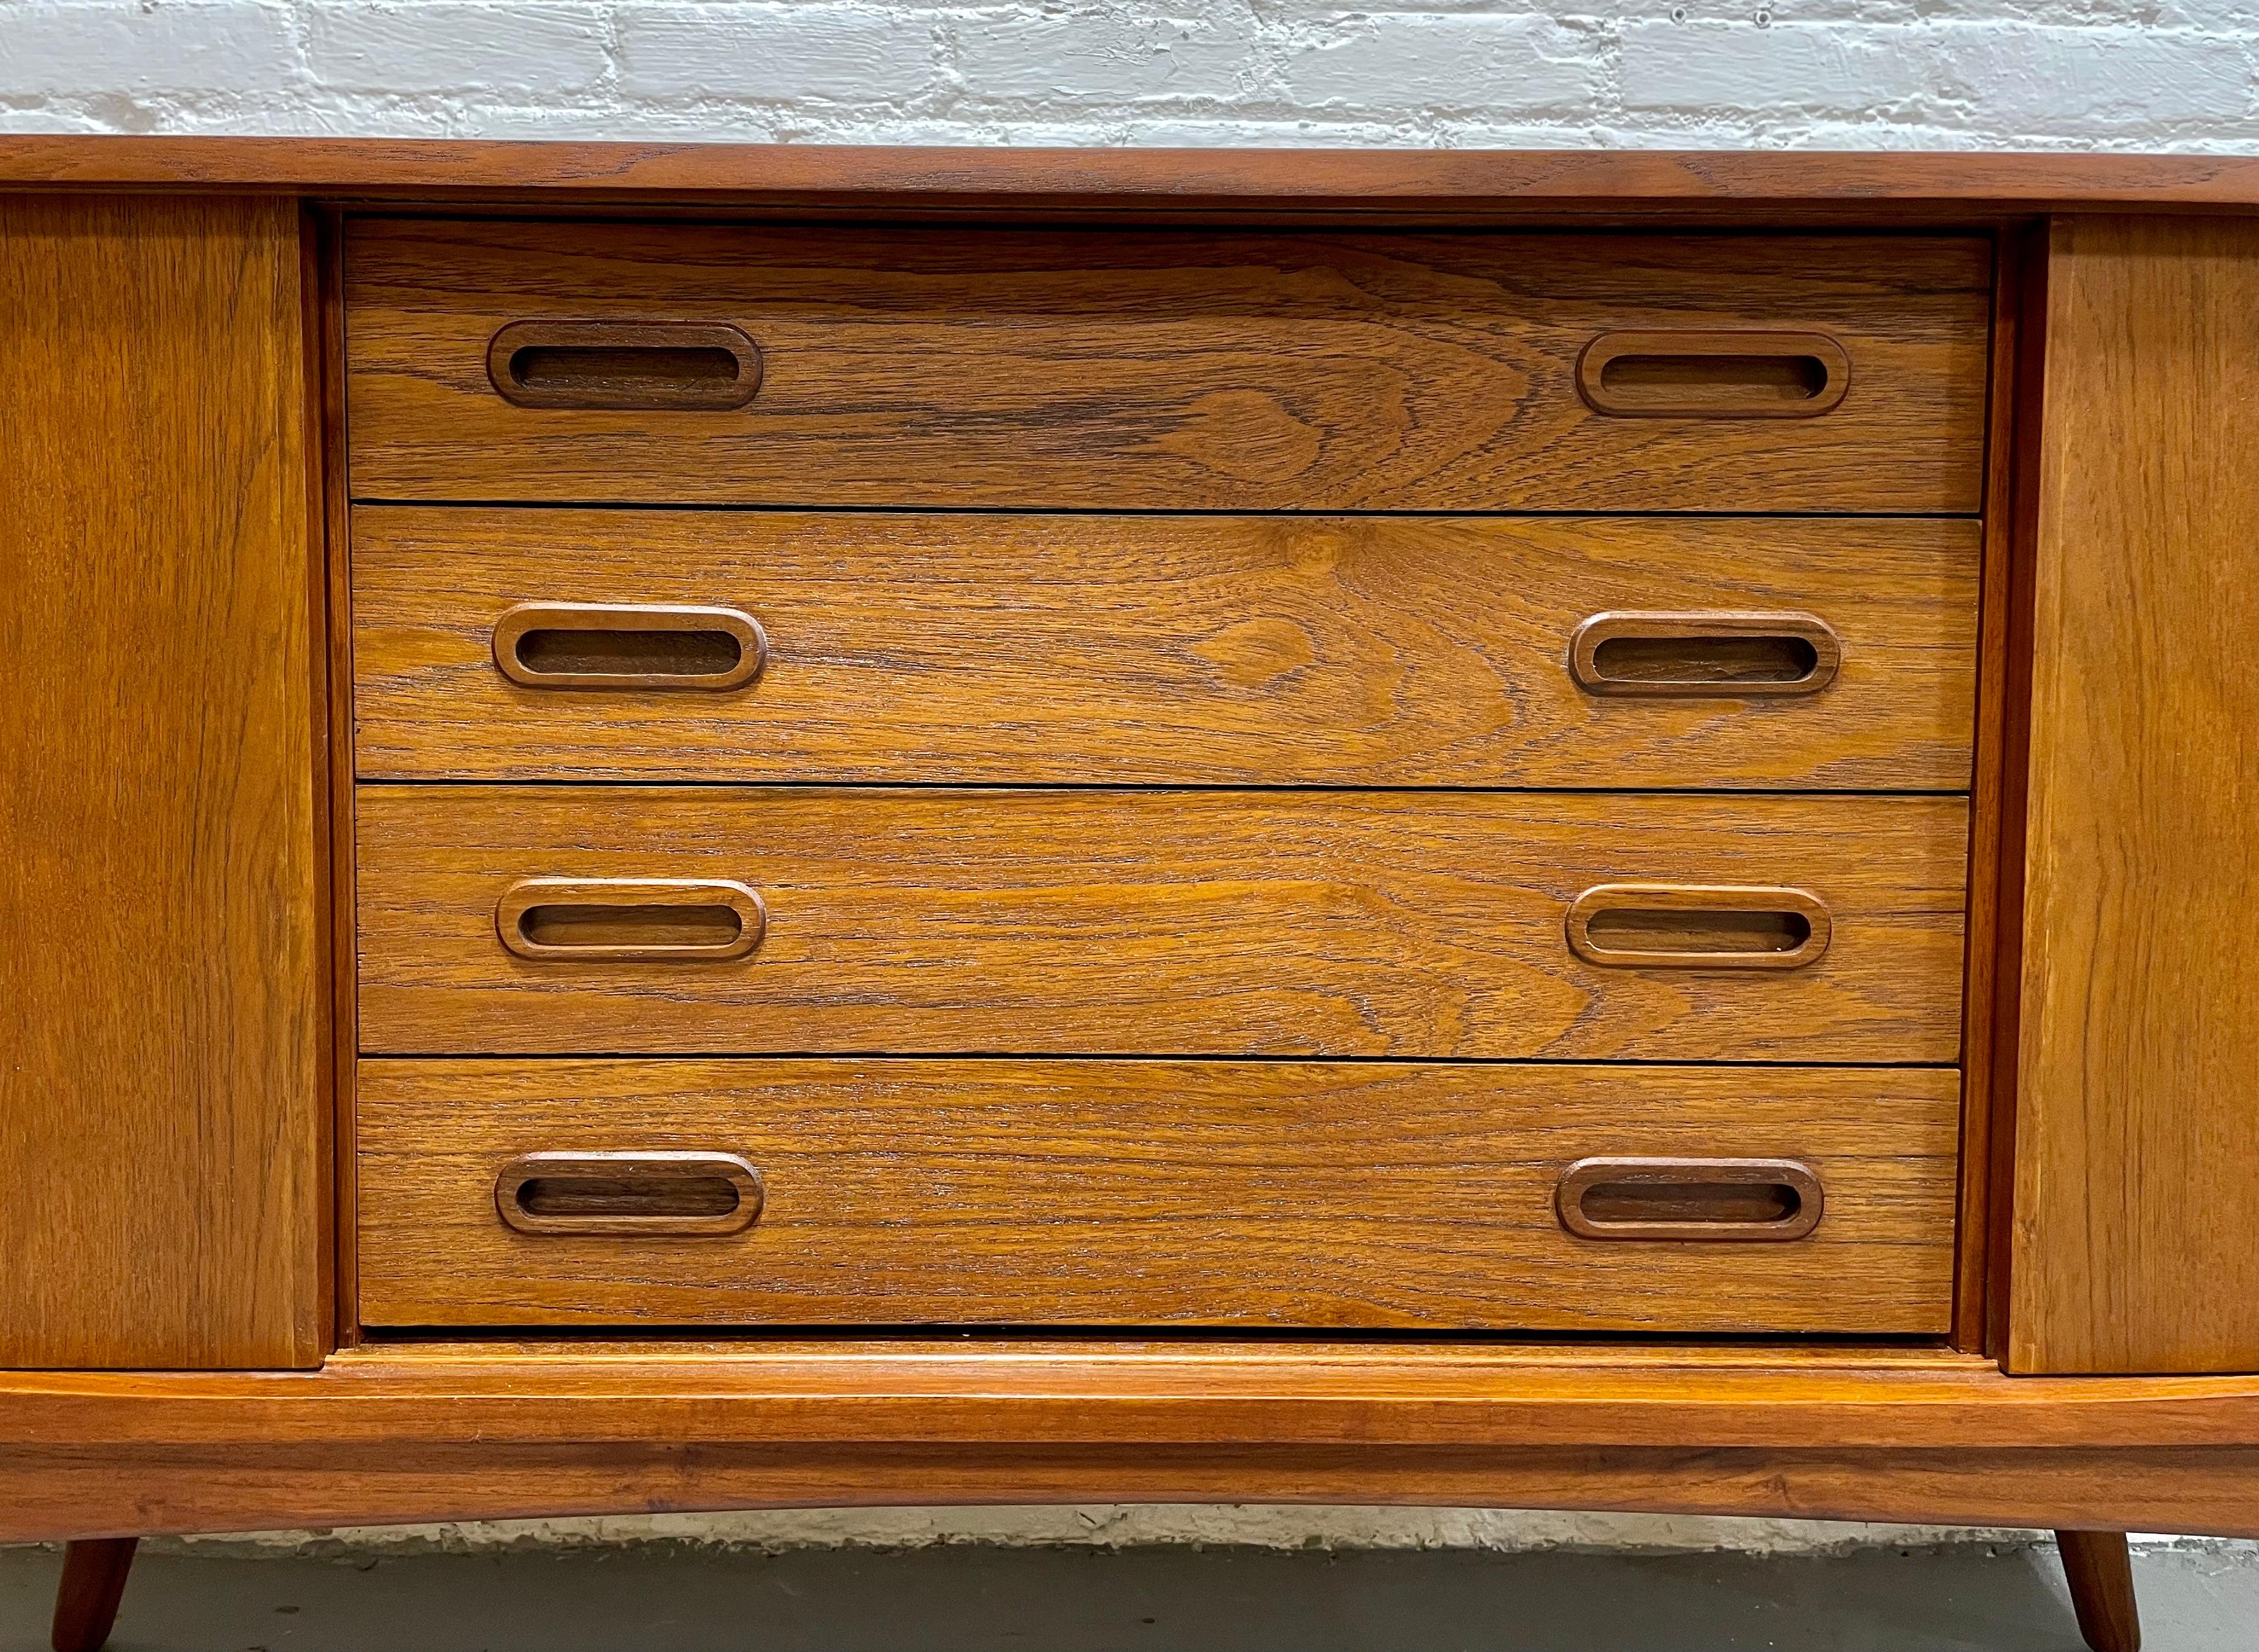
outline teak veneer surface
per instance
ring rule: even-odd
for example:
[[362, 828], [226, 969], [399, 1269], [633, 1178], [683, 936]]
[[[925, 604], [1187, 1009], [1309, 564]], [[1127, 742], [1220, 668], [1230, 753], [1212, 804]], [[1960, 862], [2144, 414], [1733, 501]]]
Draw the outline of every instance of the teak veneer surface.
[[326, 1349], [327, 908], [317, 844], [319, 732], [299, 219], [289, 203], [269, 201], [0, 198], [0, 1365], [310, 1365]]
[[[363, 506], [353, 512], [356, 760], [366, 779], [1514, 785], [1570, 787], [1962, 789], [1970, 782], [1979, 530], [1961, 520], [1288, 518], [476, 509]], [[738, 691], [526, 687], [497, 670], [491, 639], [497, 619], [527, 601], [739, 607], [766, 631], [767, 658], [756, 680]], [[1608, 610], [1810, 615], [1842, 637], [1842, 666], [1830, 687], [1800, 696], [1629, 697], [1587, 693], [1566, 668], [1571, 639], [1587, 619]]]
[[302, 1375], [29, 1373], [0, 1379], [0, 1421], [13, 1445], [0, 1466], [0, 1536], [9, 1541], [310, 1523], [772, 1506], [1104, 1499], [1379, 1501], [2061, 1525], [2141, 1520], [2155, 1527], [2259, 1536], [2259, 1389], [2239, 1378], [2008, 1378], [1982, 1361], [1927, 1351], [1816, 1347], [1528, 1347], [1268, 1342], [989, 1342], [956, 1337], [928, 1341], [510, 1344], [474, 1342], [364, 1348]]
[[258, 190], [366, 200], [566, 202], [801, 212], [1163, 215], [1229, 210], [1241, 217], [1298, 211], [1432, 218], [1680, 217], [1760, 223], [1816, 215], [1873, 221], [2094, 210], [2212, 211], [2259, 208], [2259, 158], [2218, 154], [1735, 151], [900, 146], [832, 145], [12, 134], [0, 137], [0, 188]]
[[2047, 1449], [2259, 1448], [2259, 1385], [2248, 1377], [2009, 1378], [1984, 1357], [1894, 1343], [1574, 1342], [1544, 1344], [1493, 1340], [982, 1335], [942, 1332], [870, 1338], [780, 1335], [732, 1337], [386, 1341], [338, 1352], [311, 1373], [22, 1372], [0, 1375], [0, 1419], [18, 1447], [59, 1451], [99, 1444], [171, 1450], [321, 1444], [365, 1448], [417, 1439], [434, 1446], [772, 1444], [802, 1449], [852, 1441], [949, 1445], [1328, 1444], [1786, 1449], [1823, 1439], [1843, 1449]]
[[2030, 780], [2008, 1359], [2014, 1371], [2105, 1371], [2259, 1369], [2259, 930], [2250, 921], [2259, 890], [2259, 678], [2253, 671], [2259, 601], [2259, 224], [2100, 219], [2056, 226], [2050, 257], [2036, 540]]
[[[1153, 1053], [1616, 1057], [1950, 1063], [1957, 1053], [1967, 805], [1951, 797], [1776, 798], [1422, 793], [363, 786], [360, 790], [360, 1031], [365, 1053]], [[521, 879], [725, 879], [758, 889], [768, 910], [759, 950], [733, 963], [533, 961], [497, 940], [496, 903]], [[1819, 962], [1791, 970], [1595, 967], [1570, 953], [1564, 929], [1570, 903], [1593, 885], [1649, 882], [1801, 888], [1833, 913], [1833, 940]]]
[[[1950, 1309], [1958, 1078], [1953, 1071], [880, 1059], [853, 1061], [363, 1061], [359, 1076], [361, 1314], [367, 1325], [844, 1324], [1175, 1324], [1665, 1332], [1938, 1334]], [[725, 1238], [526, 1235], [496, 1219], [495, 1174], [522, 1153], [671, 1150], [738, 1153], [758, 1167], [766, 1191], [757, 1223]], [[1810, 1165], [1825, 1190], [1824, 1215], [1808, 1238], [1780, 1243], [1583, 1240], [1563, 1229], [1553, 1207], [1561, 1173], [1578, 1158], [1622, 1156], [1790, 1158]]]
[[[1272, 1446], [1215, 1438], [1194, 1443], [923, 1445], [833, 1432], [814, 1445], [661, 1442], [637, 1444], [430, 1444], [422, 1430], [374, 1446], [335, 1442], [309, 1433], [281, 1446], [18, 1450], [0, 1459], [0, 1542], [153, 1534], [686, 1511], [889, 1506], [1254, 1502], [1563, 1509], [2038, 1527], [2125, 1521], [2141, 1529], [2259, 1537], [2259, 1447], [2000, 1449], [1963, 1443], [1902, 1450], [1799, 1444], [1776, 1448], [1395, 1446], [1347, 1435]], [[1833, 1414], [1815, 1420], [1810, 1438], [1833, 1440]]]
[[[1981, 238], [1259, 235], [1175, 231], [912, 231], [366, 219], [350, 224], [346, 248], [353, 493], [370, 499], [1118, 509], [1976, 512], [1980, 503], [1992, 249]], [[701, 411], [527, 408], [505, 401], [488, 379], [488, 344], [502, 326], [526, 319], [728, 322], [750, 333], [764, 356], [759, 395], [741, 409]], [[1819, 331], [1849, 355], [1849, 392], [1833, 410], [1810, 417], [1603, 417], [1578, 396], [1577, 359], [1603, 332], [1660, 330]]]
[[[984, 227], [916, 239], [928, 262], [889, 270], [910, 231], [826, 231], [865, 253], [809, 265], [746, 260], [787, 331], [739, 312], [742, 287], [695, 317], [740, 320], [776, 351], [753, 438], [666, 461], [673, 417], [536, 413], [466, 382], [483, 358], [398, 366], [421, 445], [392, 474], [446, 490], [418, 497], [759, 504], [1970, 514], [1977, 508], [1991, 222], [2107, 203], [2166, 214], [2259, 208], [2259, 160], [2220, 157], [859, 151], [808, 147], [0, 138], [0, 189], [219, 189], [412, 202], [410, 208], [876, 221], [955, 217]], [[321, 1356], [328, 1300], [319, 661], [308, 656], [303, 247], [294, 203], [153, 198], [0, 200], [1, 929], [18, 1022], [0, 1094], [0, 1359], [278, 1365]], [[68, 1372], [0, 1377], [0, 1539], [842, 1501], [1310, 1498], [2259, 1533], [2259, 1394], [2248, 1378], [2008, 1377], [1933, 1349], [1501, 1346], [1382, 1339], [735, 1342], [374, 1346], [314, 1371]], [[780, 842], [735, 823], [779, 794], [702, 790], [581, 798], [526, 787], [536, 848], [639, 876], [652, 842], [675, 843], [677, 796], [723, 817], [688, 859], [786, 851], [818, 874], [765, 885], [787, 962], [787, 1030], [859, 1039], [930, 1012], [947, 1043], [964, 1036], [994, 922], [1019, 948], [977, 1030], [1068, 1050], [1099, 1033], [1267, 1051], [1336, 1044], [1359, 1053], [1468, 1050], [1486, 1043], [1597, 1056], [1672, 1044], [1773, 1059], [1950, 1060], [1961, 805], [1942, 799], [1392, 796], [1418, 829], [1372, 819], [1377, 794], [1075, 794], [1039, 830], [1018, 821], [1029, 794], [803, 793]], [[2182, 1369], [2259, 1362], [2248, 900], [2250, 274], [2259, 255], [2246, 225], [2160, 218], [2056, 224], [2027, 322], [2046, 368], [1999, 402], [1990, 531], [2011, 532], [2039, 597], [2001, 719], [2017, 827], [2022, 708], [2015, 702], [2034, 642], [2029, 888], [2006, 887], [2002, 969], [2018, 965], [2021, 1073], [2000, 1066], [2003, 1349], [2016, 1370]], [[1677, 249], [1637, 267], [1706, 324], [1837, 331], [1855, 369], [1844, 409], [1814, 420], [1614, 422], [1564, 400], [1565, 332], [1492, 324], [1535, 291], [1528, 247]], [[1814, 972], [1598, 972], [1526, 946], [1573, 840], [1725, 859], [1752, 881], [1813, 882], [1768, 865], [1785, 841], [1829, 891], [1842, 921]], [[679, 985], [705, 967], [605, 966], [560, 993], [493, 962], [495, 887], [522, 873], [502, 788], [367, 787], [420, 890], [459, 851], [467, 894], [410, 914], [431, 935], [474, 913], [492, 951], [393, 974], [380, 992], [412, 1020], [540, 1038], [559, 1014], [769, 1035], [774, 1005], [703, 1002]], [[810, 232], [613, 224], [641, 252], [587, 258], [583, 226], [400, 227], [381, 233], [427, 246], [466, 237], [494, 270], [521, 244], [561, 248], [502, 297], [636, 308], [655, 280], [702, 303], [729, 266], [649, 251], [700, 242], [807, 246]], [[435, 260], [388, 303], [452, 350], [494, 317]], [[1942, 238], [1593, 236], [1605, 224], [1930, 226]], [[1006, 244], [1260, 250], [1225, 264], [994, 256]], [[1732, 760], [1780, 765], [1782, 787], [1903, 786], [1792, 743]], [[574, 431], [474, 468], [492, 494], [464, 493], [459, 450], [512, 420]], [[1571, 1070], [1333, 1072], [1326, 1082], [1521, 1086]], [[828, 413], [799, 395], [801, 338], [854, 332], [823, 388], [860, 397]], [[1373, 726], [1414, 748], [1465, 756], [1437, 701]], [[1003, 220], [1224, 226], [1132, 239], [1116, 230], [998, 236]], [[1894, 383], [1933, 387], [1872, 413], [1865, 353], [1879, 337]], [[1573, 236], [1383, 235], [1446, 225], [1570, 224]], [[937, 291], [952, 304], [945, 354], [904, 321]], [[1845, 248], [1819, 272], [1732, 262]], [[1031, 883], [1024, 851], [1073, 872], [1071, 889]], [[1837, 317], [1782, 314], [1781, 296], [1816, 290]], [[1776, 1070], [1767, 1085], [1852, 1082], [1862, 1075]], [[1130, 987], [1094, 1006], [1087, 984], [1109, 968]]]

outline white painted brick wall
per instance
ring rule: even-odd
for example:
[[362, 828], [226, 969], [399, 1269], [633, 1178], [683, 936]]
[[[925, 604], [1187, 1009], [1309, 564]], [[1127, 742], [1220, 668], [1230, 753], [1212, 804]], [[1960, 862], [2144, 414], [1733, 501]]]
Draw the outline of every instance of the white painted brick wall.
[[895, 16], [869, 4], [640, 4], [620, 9], [616, 17], [620, 73], [610, 92], [615, 103], [639, 108], [711, 106], [716, 132], [731, 130], [728, 104], [753, 101], [865, 105], [916, 97], [930, 87], [937, 50], [936, 28], [928, 18]]
[[[1640, 0], [1547, 6], [1532, 0], [1382, 0], [1355, 7], [1282, 0], [0, 0], [0, 131], [301, 133], [951, 143], [2051, 146], [2259, 150], [2259, 0]], [[1805, 1549], [1842, 1540], [1844, 1527], [1435, 1511], [1217, 1509], [818, 1513], [539, 1525], [537, 1542], [650, 1533], [752, 1542], [1176, 1541], [1518, 1546], [1544, 1541]], [[504, 1541], [508, 1534], [452, 1527], [418, 1541]]]
[[399, 6], [360, 4], [359, 0], [311, 0], [301, 10], [303, 82], [332, 94], [388, 94], [417, 98], [529, 100], [545, 96], [589, 95], [615, 77], [609, 19], [602, 11], [566, 0], [517, 0], [513, 4], [474, 4], [454, 0]]
[[0, 130], [604, 137], [909, 142], [2112, 147], [2259, 151], [2259, 0], [1382, 0], [1359, 6], [1283, 0], [0, 0]]

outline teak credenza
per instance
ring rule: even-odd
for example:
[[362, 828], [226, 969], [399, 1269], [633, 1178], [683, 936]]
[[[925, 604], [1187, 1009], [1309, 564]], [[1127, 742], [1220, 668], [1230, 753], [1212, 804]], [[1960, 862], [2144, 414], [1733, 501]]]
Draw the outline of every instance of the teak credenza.
[[2136, 1644], [2124, 1530], [2259, 1534], [2259, 160], [2070, 157], [935, 151], [14, 137], [0, 140], [0, 1540], [71, 1540], [55, 1644], [101, 1643], [139, 1535], [293, 1525], [869, 1501], [1341, 1500], [1782, 1514], [2057, 1527], [2092, 1645]]

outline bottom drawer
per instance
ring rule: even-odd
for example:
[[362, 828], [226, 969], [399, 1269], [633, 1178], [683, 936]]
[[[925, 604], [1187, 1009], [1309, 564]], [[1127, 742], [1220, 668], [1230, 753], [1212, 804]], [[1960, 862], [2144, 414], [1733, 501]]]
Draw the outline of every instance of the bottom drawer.
[[[365, 1060], [359, 1068], [360, 1311], [369, 1326], [1176, 1325], [1703, 1333], [1942, 1333], [1951, 1301], [1958, 1075], [1952, 1070], [865, 1058], [678, 1060]], [[1684, 1161], [1663, 1167], [1581, 1164], [1619, 1158]]]

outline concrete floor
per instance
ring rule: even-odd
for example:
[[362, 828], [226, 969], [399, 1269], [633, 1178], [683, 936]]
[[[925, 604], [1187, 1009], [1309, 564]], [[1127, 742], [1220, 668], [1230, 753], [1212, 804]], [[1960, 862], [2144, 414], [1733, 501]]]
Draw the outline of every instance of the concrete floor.
[[[121, 1652], [2075, 1652], [2080, 1644], [2052, 1549], [1955, 1549], [1814, 1556], [1151, 1549], [1097, 1550], [943, 1547], [905, 1551], [824, 1549], [764, 1554], [646, 1545], [611, 1550], [408, 1555], [342, 1560], [146, 1555], [137, 1565], [111, 1645]], [[2253, 1652], [2259, 1648], [2259, 1544], [2137, 1554], [2148, 1652]], [[0, 1549], [0, 1652], [44, 1649], [57, 1553]]]

